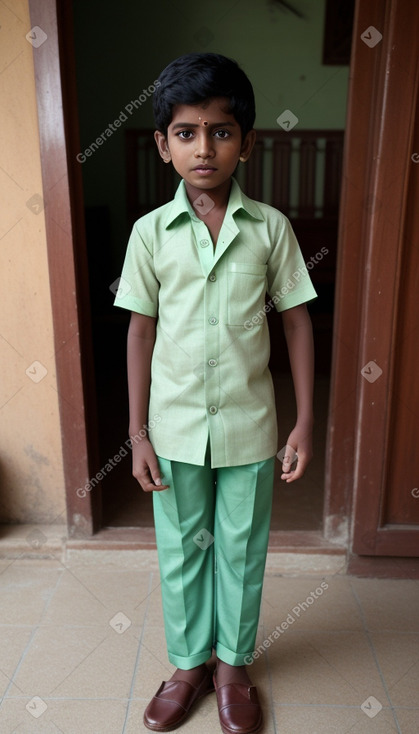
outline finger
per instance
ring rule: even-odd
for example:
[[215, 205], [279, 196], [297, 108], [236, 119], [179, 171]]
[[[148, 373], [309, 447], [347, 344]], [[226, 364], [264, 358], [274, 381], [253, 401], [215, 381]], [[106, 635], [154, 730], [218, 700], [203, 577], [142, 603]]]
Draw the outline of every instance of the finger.
[[162, 491], [168, 489], [170, 485], [164, 485], [160, 482], [158, 486], [150, 476], [146, 477], [144, 476], [141, 478], [136, 478], [144, 492], [148, 492], [155, 491]]
[[158, 464], [154, 465], [153, 466], [150, 462], [150, 467], [149, 467], [151, 475], [152, 480], [154, 483], [156, 489], [157, 487], [160, 491], [162, 489], [166, 489], [170, 486], [168, 485], [164, 485], [162, 482], [160, 471]]
[[282, 474], [280, 479], [283, 479], [288, 483], [296, 480], [300, 478], [304, 475], [306, 467], [308, 462], [305, 457], [298, 457], [297, 464], [294, 470]]
[[156, 482], [147, 468], [142, 470], [133, 472], [134, 477], [136, 478], [142, 489], [146, 492], [155, 491], [159, 491], [164, 490], [169, 488], [169, 485], [163, 485], [159, 476], [156, 477], [156, 479], [160, 480], [159, 483]]
[[155, 487], [162, 487], [162, 480], [160, 474], [160, 472], [158, 468], [156, 468], [152, 469], [150, 466], [150, 471], [152, 482], [154, 483]]
[[165, 485], [161, 483], [158, 485], [157, 486], [154, 482], [154, 491], [162, 491], [170, 488], [170, 485]]
[[294, 449], [290, 446], [287, 446], [286, 449], [282, 464], [282, 472], [288, 473], [292, 471], [292, 469], [296, 462], [298, 462], [298, 456]]
[[141, 484], [142, 489], [146, 492], [159, 491], [163, 491], [168, 489], [170, 485], [161, 485], [157, 486], [152, 482], [150, 482], [145, 485]]
[[281, 479], [285, 481], [287, 482], [285, 483], [289, 483], [293, 481], [298, 478], [295, 471], [289, 471], [291, 472], [281, 474]]
[[290, 444], [286, 444], [277, 454], [277, 458], [281, 461], [281, 467], [283, 472], [288, 472], [292, 470], [292, 465], [296, 459], [297, 455], [295, 450]]

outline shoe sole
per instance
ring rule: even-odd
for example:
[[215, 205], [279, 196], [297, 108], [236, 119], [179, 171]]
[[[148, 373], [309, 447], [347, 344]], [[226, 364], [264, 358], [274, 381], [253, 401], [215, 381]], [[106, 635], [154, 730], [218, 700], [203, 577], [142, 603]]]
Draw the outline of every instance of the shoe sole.
[[[262, 712], [261, 718], [257, 725], [253, 729], [245, 731], [245, 734], [257, 734], [263, 729], [264, 721]], [[224, 734], [237, 734], [237, 730], [233, 730], [225, 727], [222, 723], [219, 716], [219, 721], [221, 729]], [[214, 683], [214, 688], [216, 692], [218, 691]], [[218, 697], [217, 699], [217, 707], [218, 705]]]
[[188, 711], [185, 712], [184, 716], [175, 723], [177, 724], [166, 727], [160, 727], [151, 725], [147, 723], [143, 716], [143, 722], [146, 727], [150, 730], [160, 732], [165, 732], [172, 731], [176, 729], [181, 726], [184, 722], [190, 715], [196, 703], [201, 699], [207, 695], [216, 691], [214, 687], [209, 689], [196, 698], [191, 705]]
[[[263, 719], [262, 719], [255, 729], [254, 727], [252, 730], [246, 730], [245, 734], [257, 734], [262, 731], [263, 725]], [[235, 730], [229, 729], [222, 725], [220, 720], [220, 724], [223, 734], [237, 734], [237, 730]]]

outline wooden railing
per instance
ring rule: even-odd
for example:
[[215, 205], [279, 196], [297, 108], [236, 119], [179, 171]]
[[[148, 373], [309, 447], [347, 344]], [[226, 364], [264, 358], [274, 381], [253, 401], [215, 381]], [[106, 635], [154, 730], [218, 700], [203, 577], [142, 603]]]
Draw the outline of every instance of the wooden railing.
[[247, 165], [244, 190], [252, 198], [271, 204], [293, 219], [298, 218], [308, 219], [315, 218], [337, 217], [338, 210], [342, 169], [343, 131], [315, 130], [306, 130], [300, 131], [295, 129], [289, 132], [274, 130], [258, 130], [256, 144]]
[[[289, 132], [274, 130], [257, 130], [257, 140], [249, 162], [239, 165], [236, 175], [245, 193], [252, 198], [262, 201], [278, 208], [293, 220], [337, 219], [342, 171], [343, 142], [344, 134], [342, 130], [302, 130], [294, 129]], [[126, 131], [126, 171], [128, 218], [130, 223], [143, 214], [167, 202], [173, 197], [179, 178], [172, 166], [165, 165], [158, 154], [151, 129], [132, 129]]]

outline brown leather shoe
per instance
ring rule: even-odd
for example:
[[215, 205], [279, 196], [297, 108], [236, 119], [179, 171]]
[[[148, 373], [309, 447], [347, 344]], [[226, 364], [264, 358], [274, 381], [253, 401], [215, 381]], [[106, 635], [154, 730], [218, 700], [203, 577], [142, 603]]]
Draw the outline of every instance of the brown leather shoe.
[[196, 689], [190, 682], [179, 680], [163, 681], [157, 692], [145, 710], [143, 720], [146, 727], [152, 730], [163, 732], [170, 731], [178, 727], [188, 716], [191, 708], [197, 699], [213, 691], [214, 686], [209, 669]]
[[236, 683], [226, 684], [218, 688], [214, 677], [214, 684], [216, 692], [221, 728], [224, 734], [255, 734], [261, 730], [263, 722], [263, 716], [258, 697], [256, 687]]

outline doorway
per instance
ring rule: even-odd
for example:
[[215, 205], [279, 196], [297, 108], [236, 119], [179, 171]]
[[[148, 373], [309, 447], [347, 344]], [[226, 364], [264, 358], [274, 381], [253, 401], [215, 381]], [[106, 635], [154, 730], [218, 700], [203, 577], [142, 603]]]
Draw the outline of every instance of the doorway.
[[[418, 452], [414, 450], [412, 425], [418, 341], [405, 338], [417, 329], [416, 288], [407, 289], [406, 271], [414, 280], [419, 268], [413, 267], [417, 253], [411, 246], [419, 232], [417, 209], [412, 204], [417, 198], [417, 172], [418, 58], [414, 19], [418, 20], [419, 6], [407, 7], [395, 0], [375, 0], [372, 7], [357, 2], [353, 38], [341, 210], [339, 218], [339, 246], [336, 280], [332, 382], [328, 426], [323, 533], [291, 531], [285, 539], [282, 531], [272, 531], [271, 548], [322, 552], [338, 545], [368, 558], [352, 558], [355, 564], [365, 560], [364, 569], [388, 568], [386, 556], [416, 556], [418, 551], [417, 492]], [[88, 294], [85, 232], [78, 131], [71, 5], [53, 0], [30, 0], [31, 23], [42, 28], [49, 39], [34, 53], [45, 211], [54, 331], [69, 537], [96, 539], [99, 543], [117, 540], [143, 547], [153, 543], [152, 528], [103, 528], [100, 483], [102, 478], [95, 420], [95, 391]], [[401, 492], [391, 450], [393, 437], [398, 439], [405, 486]], [[112, 185], [116, 194], [114, 168], [107, 166], [99, 183]], [[398, 558], [398, 568], [404, 559], [409, 572], [409, 558]], [[199, 42], [208, 38], [208, 33], [198, 35]], [[114, 158], [115, 165], [123, 159], [122, 153]]]
[[[300, 122], [290, 135], [288, 200], [283, 202], [286, 186], [279, 195], [279, 206], [291, 219], [307, 261], [323, 248], [327, 257], [310, 273], [320, 298], [310, 306], [316, 342], [315, 429], [315, 456], [304, 478], [295, 485], [287, 485], [280, 481], [280, 466], [277, 462], [272, 529], [283, 531], [321, 531], [323, 522], [324, 468], [330, 375], [339, 191], [335, 184], [324, 201], [326, 179], [333, 172], [324, 164], [329, 132], [343, 134], [346, 106], [348, 64], [326, 66], [321, 63], [325, 23], [325, 3], [315, 4], [303, 18], [272, 8], [247, 3], [247, 23], [238, 23], [239, 6], [233, 6], [226, 12], [224, 3], [211, 5], [211, 14], [202, 6], [183, 7], [185, 26], [175, 40], [166, 28], [154, 26], [152, 9], [129, 4], [116, 24], [113, 3], [93, 2], [86, 8], [74, 3], [74, 39], [81, 146], [79, 156], [83, 178], [99, 441], [99, 464], [102, 492], [102, 527], [148, 527], [152, 525], [151, 497], [141, 492], [131, 474], [130, 455], [118, 462], [110, 462], [127, 440], [128, 414], [126, 371], [126, 337], [129, 315], [113, 307], [114, 285], [120, 273], [126, 244], [133, 222], [142, 213], [172, 198], [168, 186], [162, 188], [166, 197], [159, 201], [149, 191], [156, 186], [148, 151], [135, 164], [140, 172], [134, 188], [128, 174], [139, 147], [129, 147], [130, 135], [146, 128], [154, 150], [150, 88], [165, 64], [187, 50], [216, 51], [237, 58], [254, 82], [258, 113], [256, 127], [267, 136], [281, 132], [281, 171], [285, 166], [285, 132], [276, 121], [283, 107], [290, 108]], [[280, 316], [275, 313], [269, 316], [273, 350], [271, 362], [279, 417], [279, 443], [283, 446], [295, 420], [293, 393]], [[277, 201], [270, 201], [270, 191], [254, 191], [255, 169], [266, 157], [265, 176], [258, 172], [262, 187], [267, 188], [265, 179], [276, 170], [271, 153], [255, 150], [253, 168], [242, 188], [251, 196], [278, 205]], [[300, 72], [295, 79], [292, 72], [272, 91], [275, 74], [266, 75], [266, 64], [281, 68], [284, 52], [282, 42], [288, 37], [287, 58], [294, 48], [307, 50], [299, 56]], [[140, 51], [133, 39], [141, 24], [144, 44]], [[299, 128], [313, 136], [297, 141]], [[256, 17], [261, 27], [258, 36], [253, 35]], [[133, 187], [137, 193], [137, 210], [132, 205]], [[171, 2], [161, 12], [173, 14]], [[316, 166], [316, 157], [323, 157], [323, 165]], [[225, 26], [223, 36], [221, 25], [223, 13]]]

